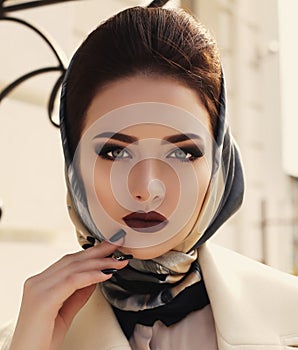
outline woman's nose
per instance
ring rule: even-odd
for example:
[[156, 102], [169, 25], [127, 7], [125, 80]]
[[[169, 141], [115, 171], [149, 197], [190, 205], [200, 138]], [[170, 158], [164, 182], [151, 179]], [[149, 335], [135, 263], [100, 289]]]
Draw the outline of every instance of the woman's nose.
[[144, 202], [148, 201], [156, 203], [156, 202], [160, 202], [164, 199], [166, 190], [165, 184], [163, 183], [162, 178], [164, 178], [164, 174], [162, 174], [162, 165], [160, 160], [154, 159], [147, 159], [143, 160], [134, 166], [131, 171], [129, 177], [129, 186], [130, 192], [134, 199], [140, 202]]

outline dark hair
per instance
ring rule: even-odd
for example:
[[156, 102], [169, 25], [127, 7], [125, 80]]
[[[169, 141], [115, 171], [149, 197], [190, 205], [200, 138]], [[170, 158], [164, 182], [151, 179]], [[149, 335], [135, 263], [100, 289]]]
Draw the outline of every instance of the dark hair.
[[221, 84], [221, 64], [215, 41], [210, 35], [206, 28], [193, 17], [181, 9], [150, 8], [134, 7], [123, 11], [107, 20], [91, 33], [79, 48], [73, 61], [67, 85], [66, 106], [66, 127], [70, 150], [72, 157], [79, 141], [84, 124], [84, 116], [87, 109], [96, 93], [107, 84], [122, 78], [138, 74], [157, 75], [171, 77], [182, 82], [195, 90], [209, 113], [211, 125], [215, 136], [217, 122]]

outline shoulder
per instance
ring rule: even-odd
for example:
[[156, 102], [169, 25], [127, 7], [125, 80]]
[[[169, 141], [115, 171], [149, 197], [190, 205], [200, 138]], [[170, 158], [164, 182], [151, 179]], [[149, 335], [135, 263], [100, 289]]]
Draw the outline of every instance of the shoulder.
[[211, 276], [222, 276], [226, 281], [233, 282], [234, 287], [239, 287], [244, 284], [246, 288], [250, 288], [248, 284], [249, 282], [260, 283], [264, 288], [267, 284], [269, 286], [273, 284], [277, 288], [279, 293], [283, 290], [291, 293], [292, 290], [297, 299], [298, 285], [298, 279], [297, 277], [273, 268], [269, 266], [249, 258], [229, 249], [223, 247], [212, 243], [208, 243], [201, 247], [199, 251], [199, 258], [204, 274], [211, 274]]
[[9, 348], [13, 334], [15, 326], [16, 325], [12, 322], [5, 325], [0, 326], [0, 350], [9, 350]]
[[222, 337], [231, 344], [247, 344], [248, 342], [258, 344], [267, 344], [275, 341], [280, 344], [290, 337], [294, 337], [297, 344], [298, 332], [298, 278], [294, 276], [280, 271], [248, 258], [230, 250], [210, 243], [199, 248], [199, 259], [206, 287], [210, 300], [217, 328]]

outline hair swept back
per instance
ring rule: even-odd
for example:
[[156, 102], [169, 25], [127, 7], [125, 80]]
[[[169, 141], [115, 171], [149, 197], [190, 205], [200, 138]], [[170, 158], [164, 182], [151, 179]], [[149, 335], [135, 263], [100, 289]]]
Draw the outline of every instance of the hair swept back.
[[175, 9], [134, 7], [125, 10], [115, 15], [104, 22], [88, 36], [78, 50], [73, 61], [67, 85], [66, 106], [66, 129], [72, 156], [80, 139], [84, 123], [84, 115], [95, 94], [107, 84], [122, 78], [138, 74], [167, 76], [178, 80], [195, 90], [209, 113], [211, 124], [214, 134], [216, 134], [216, 129], [221, 87], [221, 65], [216, 43], [205, 27], [191, 15], [180, 9]]

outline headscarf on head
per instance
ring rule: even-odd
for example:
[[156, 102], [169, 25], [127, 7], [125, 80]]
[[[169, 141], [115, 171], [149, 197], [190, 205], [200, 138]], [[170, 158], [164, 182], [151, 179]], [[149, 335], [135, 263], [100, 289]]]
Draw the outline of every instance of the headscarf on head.
[[[218, 119], [217, 133], [215, 137], [216, 149], [213, 156], [212, 173], [209, 188], [199, 215], [193, 227], [183, 242], [172, 250], [156, 258], [147, 260], [132, 259], [126, 267], [114, 274], [112, 278], [101, 284], [103, 294], [113, 307], [122, 327], [128, 338], [132, 334], [135, 324], [153, 325], [156, 320], [160, 320], [167, 325], [177, 322], [191, 312], [202, 308], [208, 304], [209, 300], [198, 261], [199, 247], [216, 232], [219, 227], [240, 207], [243, 198], [244, 184], [242, 167], [238, 149], [227, 125], [226, 111], [225, 88], [224, 77], [222, 81]], [[85, 248], [103, 239], [98, 229], [91, 218], [81, 182], [77, 177], [72, 164], [67, 136], [66, 123], [66, 92], [68, 88], [68, 78], [72, 64], [70, 64], [63, 83], [60, 107], [60, 117], [61, 133], [65, 160], [66, 180], [68, 191], [68, 207], [70, 216], [76, 228], [78, 239], [81, 245]], [[72, 61], [76, 59], [75, 55]]]

